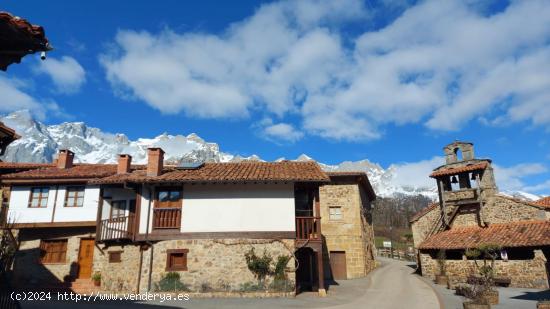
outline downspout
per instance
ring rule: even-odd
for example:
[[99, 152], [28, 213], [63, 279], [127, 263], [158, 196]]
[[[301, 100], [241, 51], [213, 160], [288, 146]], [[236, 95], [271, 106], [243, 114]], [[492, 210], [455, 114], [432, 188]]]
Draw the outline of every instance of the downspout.
[[59, 185], [56, 185], [54, 200], [54, 202], [51, 221], [53, 223], [55, 219], [55, 214], [57, 202], [58, 195]]
[[146, 234], [145, 239], [147, 244], [149, 244], [151, 249], [150, 254], [149, 268], [148, 281], [148, 286], [147, 291], [151, 291], [152, 270], [153, 262], [154, 251], [154, 247], [152, 243], [148, 241], [149, 230], [150, 220], [151, 209], [152, 191], [153, 191], [151, 187], [149, 187], [148, 211], [147, 215], [146, 230]]

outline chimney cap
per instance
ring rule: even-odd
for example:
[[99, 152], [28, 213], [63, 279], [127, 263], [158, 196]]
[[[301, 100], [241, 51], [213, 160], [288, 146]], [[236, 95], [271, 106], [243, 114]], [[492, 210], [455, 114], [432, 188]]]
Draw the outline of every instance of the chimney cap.
[[61, 150], [60, 148], [59, 153], [66, 153], [74, 155], [74, 151], [73, 153], [71, 150], [64, 148], [62, 149]]
[[159, 151], [164, 153], [164, 150], [162, 148], [158, 147], [152, 147], [148, 148], [148, 151]]
[[127, 157], [132, 158], [132, 156], [128, 154], [118, 154], [118, 157], [125, 158], [123, 157]]

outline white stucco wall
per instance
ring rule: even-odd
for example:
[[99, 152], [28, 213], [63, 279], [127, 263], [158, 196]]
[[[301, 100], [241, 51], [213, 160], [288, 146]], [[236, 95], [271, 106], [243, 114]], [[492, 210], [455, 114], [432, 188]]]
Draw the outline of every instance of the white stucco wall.
[[[83, 205], [82, 207], [64, 207], [65, 196], [66, 192], [66, 186], [49, 186], [49, 194], [46, 208], [29, 208], [28, 205], [31, 187], [12, 187], [10, 198], [9, 211], [9, 218], [17, 223], [45, 223], [52, 222], [52, 217], [54, 214], [53, 222], [95, 221], [97, 218], [97, 213], [99, 197], [99, 186], [87, 186], [85, 190]], [[53, 211], [55, 206], [55, 215]], [[57, 192], [57, 200], [56, 197], [56, 190]]]
[[[181, 232], [230, 232], [253, 231], [295, 231], [294, 184], [210, 184], [206, 185], [198, 184], [196, 185], [184, 185], [183, 191]], [[142, 205], [142, 211], [140, 221], [140, 233], [145, 233], [146, 225], [148, 200], [143, 200]], [[149, 219], [149, 227], [151, 232], [152, 213]], [[143, 194], [145, 198], [149, 194]]]
[[126, 201], [126, 206], [125, 215], [128, 216], [129, 212], [130, 201], [136, 199], [136, 192], [130, 189], [118, 188], [104, 188], [104, 197], [105, 197], [101, 214], [101, 219], [109, 219], [110, 215], [111, 207], [111, 201], [118, 201], [122, 200]]

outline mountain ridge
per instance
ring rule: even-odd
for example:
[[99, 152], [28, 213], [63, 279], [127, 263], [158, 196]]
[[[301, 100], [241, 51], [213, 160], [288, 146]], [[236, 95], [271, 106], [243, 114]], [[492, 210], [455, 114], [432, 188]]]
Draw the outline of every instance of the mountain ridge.
[[[131, 141], [125, 134], [117, 133], [107, 133], [97, 128], [87, 126], [84, 122], [68, 122], [52, 125], [46, 125], [34, 119], [29, 111], [21, 110], [0, 118], [6, 125], [14, 129], [22, 137], [10, 144], [1, 160], [12, 162], [34, 162], [43, 163], [52, 162], [59, 149], [68, 148], [75, 153], [75, 161], [83, 163], [116, 163], [117, 154], [124, 153], [132, 155], [134, 163], [146, 163], [146, 153], [148, 147], [161, 147], [165, 152], [165, 160], [169, 163], [175, 164], [183, 162], [237, 162], [245, 160], [263, 161], [259, 156], [255, 155], [244, 157], [237, 154], [233, 155], [222, 151], [217, 143], [204, 141], [197, 133], [191, 133], [187, 135], [173, 135], [164, 133], [153, 138], [139, 138]], [[357, 161], [346, 161], [332, 165], [318, 162], [324, 171], [361, 171], [366, 172], [373, 187], [378, 196], [385, 197], [411, 196], [422, 195], [434, 200], [438, 198], [436, 186], [419, 186], [399, 184], [396, 180], [396, 168], [393, 164], [385, 170], [380, 164], [365, 159]], [[526, 199], [532, 199], [537, 196], [523, 192], [508, 192], [505, 194]], [[300, 161], [315, 160], [306, 154], [302, 154], [294, 160]], [[275, 162], [287, 159], [281, 157]]]

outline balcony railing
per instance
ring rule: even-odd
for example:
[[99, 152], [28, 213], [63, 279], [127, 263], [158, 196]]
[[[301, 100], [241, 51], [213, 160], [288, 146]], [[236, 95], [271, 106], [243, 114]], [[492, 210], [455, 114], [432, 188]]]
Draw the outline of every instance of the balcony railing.
[[154, 208], [153, 215], [153, 229], [179, 229], [181, 224], [181, 208], [168, 207], [166, 208]]
[[97, 241], [116, 240], [128, 239], [133, 240], [134, 215], [128, 215], [130, 216], [119, 217], [100, 221], [99, 232], [97, 236]]
[[321, 240], [320, 225], [320, 217], [296, 217], [296, 240]]

